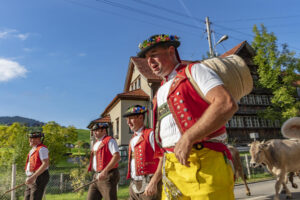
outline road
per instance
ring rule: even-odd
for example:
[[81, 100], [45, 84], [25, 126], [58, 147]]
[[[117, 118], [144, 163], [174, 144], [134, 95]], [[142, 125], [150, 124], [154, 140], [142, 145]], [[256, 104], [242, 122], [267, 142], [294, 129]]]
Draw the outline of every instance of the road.
[[[235, 199], [238, 200], [273, 200], [273, 198], [275, 194], [275, 180], [272, 180], [268, 181], [260, 182], [248, 184], [249, 187], [251, 192], [251, 196], [246, 196], [246, 191], [244, 185], [241, 185], [235, 186], [234, 193], [235, 191]], [[290, 183], [288, 183], [288, 187], [290, 190], [292, 194], [293, 199], [296, 200], [300, 200], [300, 179], [296, 177], [295, 176], [294, 181], [298, 186], [298, 189], [293, 189]], [[280, 195], [280, 200], [285, 200], [286, 198], [287, 197], [283, 194]]]

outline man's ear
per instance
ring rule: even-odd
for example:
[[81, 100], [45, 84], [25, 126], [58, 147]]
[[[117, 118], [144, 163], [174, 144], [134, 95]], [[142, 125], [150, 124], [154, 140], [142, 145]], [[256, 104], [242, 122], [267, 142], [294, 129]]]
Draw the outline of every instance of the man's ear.
[[138, 118], [143, 119], [144, 118], [142, 114], [138, 115]]
[[169, 46], [168, 50], [170, 54], [171, 55], [175, 55], [175, 47], [173, 46]]

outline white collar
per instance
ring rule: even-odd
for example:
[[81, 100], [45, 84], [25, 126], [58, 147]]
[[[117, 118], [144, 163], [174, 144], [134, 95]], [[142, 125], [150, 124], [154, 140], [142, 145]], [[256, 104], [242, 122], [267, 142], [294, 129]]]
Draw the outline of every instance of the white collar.
[[177, 74], [176, 68], [177, 69], [180, 65], [182, 63], [178, 63], [174, 68], [172, 72], [168, 75], [166, 76], [166, 80], [169, 81], [174, 78]]
[[137, 135], [141, 135], [142, 133], [143, 128], [144, 130], [144, 126], [142, 126], [139, 130], [135, 132]]
[[102, 141], [105, 136], [106, 135], [102, 136], [99, 140], [98, 138], [97, 141]]

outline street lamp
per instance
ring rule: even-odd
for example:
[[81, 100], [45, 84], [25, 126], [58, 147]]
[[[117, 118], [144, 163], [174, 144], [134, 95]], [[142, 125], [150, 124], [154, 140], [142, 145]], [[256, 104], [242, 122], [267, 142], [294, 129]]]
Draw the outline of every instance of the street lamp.
[[223, 35], [214, 46], [214, 56], [216, 56], [216, 51], [215, 50], [217, 45], [226, 40], [229, 38], [228, 35]]

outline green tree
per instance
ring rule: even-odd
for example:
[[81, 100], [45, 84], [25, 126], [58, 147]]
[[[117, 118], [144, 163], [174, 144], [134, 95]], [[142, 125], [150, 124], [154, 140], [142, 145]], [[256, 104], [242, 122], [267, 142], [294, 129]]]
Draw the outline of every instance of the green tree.
[[15, 163], [18, 165], [20, 164], [24, 165], [24, 158], [26, 158], [27, 153], [29, 149], [27, 134], [28, 129], [26, 126], [22, 125], [19, 123], [14, 123], [10, 126], [1, 126], [0, 129], [0, 164], [10, 164]]
[[273, 103], [261, 114], [266, 118], [273, 120], [278, 119], [282, 122], [289, 118], [299, 115], [300, 103], [297, 99], [297, 93], [295, 83], [299, 79], [299, 75], [296, 74], [300, 72], [300, 62], [299, 58], [295, 57], [295, 52], [289, 50], [287, 45], [283, 44], [280, 51], [277, 45], [277, 39], [274, 33], [268, 33], [266, 27], [263, 25], [261, 25], [260, 29], [255, 25], [253, 29], [255, 36], [253, 41], [252, 46], [256, 52], [256, 56], [254, 58], [254, 63], [258, 66], [259, 82], [259, 86], [267, 88], [272, 92], [273, 96], [271, 102]]
[[56, 164], [61, 160], [63, 159], [64, 155], [68, 152], [68, 148], [66, 146], [67, 143], [72, 143], [76, 141], [77, 139], [77, 134], [76, 129], [72, 126], [70, 126], [66, 128], [61, 126], [55, 122], [51, 121], [53, 122], [49, 122], [42, 127], [45, 135], [45, 139], [44, 144], [48, 147], [49, 151], [50, 163], [52, 164]]
[[[24, 166], [25, 164], [26, 157], [31, 147], [29, 145], [28, 134], [33, 128], [22, 125], [18, 123], [15, 123], [10, 126], [0, 126], [0, 164], [10, 164], [15, 163], [19, 166]], [[48, 146], [50, 159], [50, 164], [55, 164], [61, 160], [67, 152], [68, 148], [66, 147], [66, 143], [74, 143], [77, 139], [77, 133], [75, 127], [71, 126], [67, 127], [63, 127], [58, 124], [54, 122], [49, 122], [42, 127], [45, 136], [44, 145]]]

